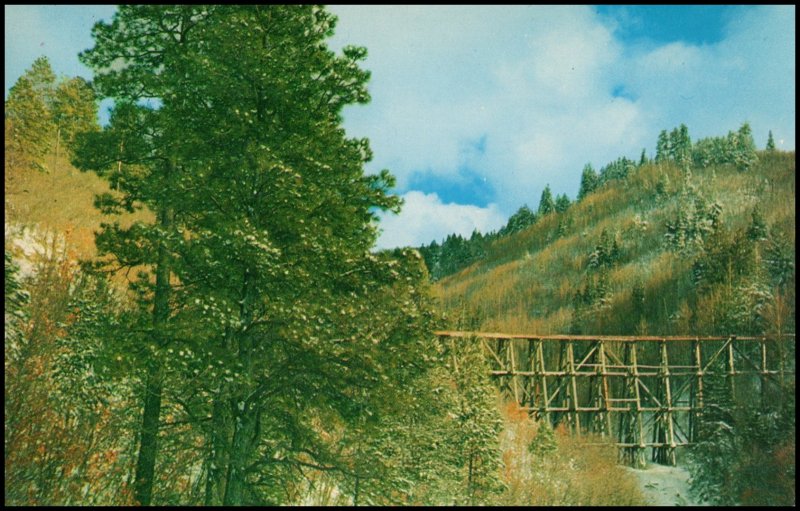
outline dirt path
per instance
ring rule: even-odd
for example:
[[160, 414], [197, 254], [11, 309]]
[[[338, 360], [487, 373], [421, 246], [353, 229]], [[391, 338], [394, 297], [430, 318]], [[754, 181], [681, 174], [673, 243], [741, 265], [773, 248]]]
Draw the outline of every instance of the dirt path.
[[626, 468], [636, 475], [645, 496], [653, 506], [694, 506], [705, 505], [695, 501], [689, 490], [689, 483], [690, 473], [684, 468], [679, 466], [675, 467], [655, 464], [648, 464], [645, 469], [638, 469]]

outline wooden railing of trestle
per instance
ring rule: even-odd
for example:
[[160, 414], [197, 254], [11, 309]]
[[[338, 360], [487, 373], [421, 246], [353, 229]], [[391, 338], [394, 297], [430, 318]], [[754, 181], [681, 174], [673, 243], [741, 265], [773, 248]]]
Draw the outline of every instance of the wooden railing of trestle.
[[554, 427], [564, 420], [573, 433], [593, 432], [614, 438], [624, 461], [635, 466], [644, 466], [647, 447], [652, 449], [652, 461], [664, 464], [676, 464], [676, 448], [691, 445], [696, 439], [698, 420], [703, 412], [711, 385], [715, 386], [713, 396], [725, 395], [733, 402], [739, 397], [757, 398], [766, 403], [783, 396], [795, 377], [794, 335], [701, 337], [695, 336], [671, 336], [526, 335], [497, 333], [441, 331], [435, 334], [442, 338], [480, 341], [489, 362], [491, 376], [499, 380], [501, 390], [537, 419], [549, 420]]

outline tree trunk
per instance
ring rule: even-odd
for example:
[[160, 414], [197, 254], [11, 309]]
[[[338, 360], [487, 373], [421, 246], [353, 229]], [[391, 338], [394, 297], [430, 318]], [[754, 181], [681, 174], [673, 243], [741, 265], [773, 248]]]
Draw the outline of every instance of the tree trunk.
[[59, 149], [60, 141], [60, 128], [61, 127], [57, 128], [57, 134], [55, 150], [55, 155], [54, 160], [53, 171], [55, 174], [55, 172], [57, 168]]
[[[234, 435], [231, 444], [231, 449], [227, 482], [225, 490], [224, 505], [244, 505], [246, 483], [245, 479], [247, 466], [249, 466], [251, 457], [256, 447], [256, 437], [257, 416], [252, 408], [248, 410], [236, 410], [235, 415]], [[236, 403], [237, 409], [240, 404]]]
[[[237, 385], [230, 402], [232, 416], [234, 417], [233, 436], [230, 446], [230, 454], [224, 502], [225, 505], [244, 505], [246, 485], [246, 472], [258, 443], [258, 438], [259, 404], [254, 402], [248, 402], [247, 397], [253, 389], [246, 384]], [[245, 327], [238, 335], [238, 357], [241, 364], [242, 382], [252, 382], [252, 355], [253, 341]], [[250, 270], [246, 268], [244, 271], [241, 295], [240, 318], [244, 326], [248, 328], [253, 319], [252, 301], [254, 297], [250, 274]]]
[[[153, 325], [156, 344], [156, 351], [149, 365], [145, 391], [139, 453], [137, 461], [134, 488], [136, 500], [143, 506], [150, 505], [151, 500], [155, 465], [158, 445], [158, 436], [162, 391], [162, 381], [160, 351], [167, 341], [164, 331], [169, 316], [170, 280], [170, 268], [169, 253], [163, 241], [159, 244], [156, 271], [156, 283], [153, 312]], [[169, 209], [164, 209], [159, 216], [159, 225], [167, 230], [173, 225], [174, 213]]]
[[160, 366], [156, 361], [149, 367], [145, 391], [143, 416], [140, 439], [140, 447], [137, 462], [134, 488], [136, 500], [143, 506], [150, 505], [151, 500], [155, 463], [157, 451], [158, 425], [160, 413], [162, 389]]
[[206, 483], [205, 506], [218, 506], [223, 504], [226, 487], [226, 479], [229, 461], [226, 455], [229, 451], [230, 431], [230, 422], [220, 393], [214, 399], [212, 413], [212, 429], [210, 433], [211, 449], [209, 457], [209, 468]]

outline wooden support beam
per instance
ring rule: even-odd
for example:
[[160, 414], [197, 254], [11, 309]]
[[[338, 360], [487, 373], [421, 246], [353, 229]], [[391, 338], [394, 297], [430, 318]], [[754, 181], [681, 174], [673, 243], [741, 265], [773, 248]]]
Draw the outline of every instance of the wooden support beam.
[[[527, 403], [532, 408], [536, 408], [537, 398], [540, 393], [538, 383], [534, 377], [535, 376], [526, 377], [527, 385]], [[527, 357], [527, 365], [530, 370], [535, 373], [535, 365], [536, 365], [534, 340], [529, 339], [527, 343], [528, 348]]]
[[669, 446], [667, 453], [667, 457], [668, 461], [672, 466], [676, 466], [675, 447], [675, 438], [673, 420], [673, 414], [670, 378], [669, 363], [666, 340], [661, 342], [661, 360], [663, 375], [662, 379], [664, 392], [665, 406], [663, 412], [666, 425], [667, 442]]
[[576, 434], [580, 435], [581, 433], [580, 417], [578, 411], [579, 405], [578, 401], [579, 397], [577, 386], [577, 382], [575, 374], [575, 366], [573, 346], [573, 342], [567, 342], [567, 355], [568, 373], [570, 380], [570, 393], [571, 395], [570, 404], [572, 420]]
[[602, 413], [603, 417], [602, 417], [605, 427], [605, 431], [609, 436], [613, 435], [610, 408], [611, 395], [608, 378], [606, 371], [605, 341], [598, 341], [598, 346], [599, 370], [601, 381], [601, 391], [603, 412]]
[[541, 340], [536, 340], [536, 362], [534, 366], [538, 365], [538, 369], [540, 376], [540, 380], [542, 395], [542, 410], [541, 415], [547, 420], [551, 426], [553, 424], [549, 422], [551, 418], [548, 407], [550, 400], [548, 396], [548, 389], [543, 345]]
[[510, 339], [508, 341], [508, 360], [510, 364], [511, 372], [511, 383], [513, 395], [516, 403], [521, 403], [519, 385], [517, 373], [516, 354], [515, 356], [516, 348], [514, 340]]
[[635, 442], [638, 442], [638, 449], [635, 451], [633, 463], [642, 469], [645, 465], [644, 455], [645, 443], [645, 435], [643, 426], [642, 407], [639, 387], [641, 383], [638, 370], [637, 353], [637, 346], [636, 342], [631, 342], [630, 347], [631, 373], [635, 400]]

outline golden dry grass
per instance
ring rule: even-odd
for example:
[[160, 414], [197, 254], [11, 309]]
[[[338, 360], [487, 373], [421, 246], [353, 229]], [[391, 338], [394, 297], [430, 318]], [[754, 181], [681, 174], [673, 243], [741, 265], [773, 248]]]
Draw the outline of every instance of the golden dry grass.
[[557, 428], [555, 432], [556, 450], [548, 454], [532, 452], [529, 447], [543, 430], [543, 424], [532, 420], [514, 402], [503, 405], [504, 429], [501, 435], [501, 444], [503, 451], [503, 479], [507, 489], [499, 498], [497, 504], [507, 506], [638, 506], [646, 504], [635, 476], [617, 464], [616, 448], [611, 444], [604, 443], [602, 438], [595, 436], [572, 436], [563, 428]]
[[6, 221], [13, 224], [35, 227], [41, 231], [50, 231], [63, 234], [74, 257], [90, 257], [95, 254], [94, 231], [98, 229], [101, 222], [119, 221], [124, 227], [137, 220], [149, 222], [153, 220], [153, 214], [145, 210], [130, 214], [108, 217], [102, 215], [93, 207], [94, 195], [110, 191], [106, 181], [91, 172], [82, 173], [73, 167], [62, 154], [54, 165], [54, 155], [50, 154], [44, 158], [50, 171], [46, 173], [33, 170], [5, 169], [6, 187], [5, 207]]
[[[565, 214], [549, 216], [517, 234], [499, 239], [491, 246], [485, 259], [434, 284], [435, 294], [445, 311], [451, 316], [468, 314], [485, 330], [521, 333], [564, 333], [570, 323], [573, 299], [588, 275], [588, 259], [604, 229], [618, 240], [622, 259], [609, 273], [611, 312], [591, 327], [601, 328], [610, 333], [631, 333], [630, 308], [630, 293], [636, 280], [643, 284], [647, 302], [645, 306], [651, 332], [667, 335], [690, 326], [681, 319], [687, 310], [684, 298], [691, 288], [692, 258], [667, 251], [665, 243], [666, 223], [677, 215], [678, 195], [685, 181], [680, 171], [672, 164], [650, 164], [638, 169], [623, 182], [612, 182], [572, 206]], [[692, 181], [698, 192], [708, 201], [719, 201], [722, 205], [722, 222], [730, 230], [747, 228], [753, 208], [758, 205], [767, 224], [782, 229], [794, 246], [795, 233], [795, 161], [792, 153], [760, 154], [761, 162], [749, 172], [742, 172], [730, 165], [694, 170]], [[659, 196], [655, 191], [662, 176], [668, 176], [667, 194]], [[555, 236], [559, 221], [572, 225], [563, 237]]]

